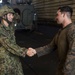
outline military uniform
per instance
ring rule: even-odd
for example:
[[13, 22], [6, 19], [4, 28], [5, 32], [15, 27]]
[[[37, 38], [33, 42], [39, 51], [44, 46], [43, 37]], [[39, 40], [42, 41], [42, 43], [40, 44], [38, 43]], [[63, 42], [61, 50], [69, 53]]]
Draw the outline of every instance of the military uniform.
[[[19, 57], [20, 56], [25, 57], [25, 53], [26, 54], [25, 52], [28, 50], [26, 48], [22, 48], [16, 44], [14, 33], [14, 29], [13, 24], [12, 22], [10, 26], [10, 23], [9, 26], [5, 26], [3, 21], [1, 21], [0, 28], [0, 75], [23, 75], [23, 73], [21, 63]], [[1, 10], [0, 8], [0, 16], [4, 15], [4, 12], [6, 14], [10, 12], [13, 13], [15, 12], [10, 8], [6, 6], [4, 8], [3, 6]]]
[[50, 52], [54, 49], [57, 49], [59, 61], [59, 63], [57, 75], [65, 75], [63, 74], [68, 75], [75, 75], [75, 24], [73, 23], [72, 23], [68, 25], [64, 28], [60, 29], [51, 42], [51, 43], [43, 47], [38, 48], [36, 49], [38, 56], [41, 56]]
[[19, 57], [20, 56], [25, 57], [25, 55], [23, 55], [23, 52], [27, 50], [25, 48], [21, 48], [16, 44], [15, 39], [14, 33], [13, 26], [9, 25], [9, 27], [5, 27], [2, 23], [0, 26], [0, 75], [23, 75], [23, 73], [21, 63]]

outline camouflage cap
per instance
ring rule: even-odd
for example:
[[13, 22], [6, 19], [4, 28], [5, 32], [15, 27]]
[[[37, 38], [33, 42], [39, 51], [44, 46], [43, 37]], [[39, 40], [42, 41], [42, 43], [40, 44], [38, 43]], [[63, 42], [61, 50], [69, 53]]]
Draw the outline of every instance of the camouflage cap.
[[6, 14], [11, 13], [15, 13], [14, 10], [9, 6], [5, 5], [1, 7], [0, 10], [0, 17], [4, 16]]

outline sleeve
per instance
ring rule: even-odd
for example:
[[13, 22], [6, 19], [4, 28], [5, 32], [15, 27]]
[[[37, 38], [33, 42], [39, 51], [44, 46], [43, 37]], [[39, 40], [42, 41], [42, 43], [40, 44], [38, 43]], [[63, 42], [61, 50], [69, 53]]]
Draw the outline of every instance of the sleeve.
[[55, 49], [56, 49], [57, 46], [56, 45], [57, 34], [56, 34], [52, 41], [48, 44], [42, 47], [36, 48], [37, 53], [38, 57], [39, 57], [43, 55], [47, 54], [51, 52]]
[[0, 35], [0, 45], [4, 48], [6, 48], [4, 49], [12, 53], [12, 54], [16, 54], [14, 55], [25, 57], [27, 50], [26, 48], [22, 48], [15, 43], [11, 43], [9, 39], [6, 37], [2, 35]]
[[63, 69], [65, 69], [63, 71], [65, 75], [75, 75], [75, 27], [74, 27], [70, 29], [69, 28], [68, 36], [69, 48], [66, 59], [65, 64]]

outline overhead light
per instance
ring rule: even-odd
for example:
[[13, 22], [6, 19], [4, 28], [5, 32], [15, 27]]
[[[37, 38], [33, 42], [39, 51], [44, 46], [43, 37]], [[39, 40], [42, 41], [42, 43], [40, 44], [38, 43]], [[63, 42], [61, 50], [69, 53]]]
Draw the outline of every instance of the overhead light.
[[2, 3], [2, 0], [0, 0], [0, 3]]

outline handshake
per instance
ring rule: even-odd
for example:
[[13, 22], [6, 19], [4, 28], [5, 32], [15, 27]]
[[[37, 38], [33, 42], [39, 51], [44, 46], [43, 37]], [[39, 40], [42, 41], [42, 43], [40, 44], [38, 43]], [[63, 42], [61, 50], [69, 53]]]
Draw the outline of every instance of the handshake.
[[36, 50], [32, 48], [28, 48], [28, 49], [26, 54], [30, 57], [34, 56], [36, 54]]

